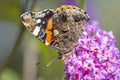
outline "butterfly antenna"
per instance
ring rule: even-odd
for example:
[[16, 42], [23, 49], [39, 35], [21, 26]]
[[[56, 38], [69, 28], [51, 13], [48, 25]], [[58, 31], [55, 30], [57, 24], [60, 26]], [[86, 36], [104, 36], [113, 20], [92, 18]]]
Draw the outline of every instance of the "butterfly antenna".
[[45, 69], [50, 65], [54, 62], [53, 61], [57, 60], [57, 57], [53, 58], [47, 65], [45, 65], [44, 69]]

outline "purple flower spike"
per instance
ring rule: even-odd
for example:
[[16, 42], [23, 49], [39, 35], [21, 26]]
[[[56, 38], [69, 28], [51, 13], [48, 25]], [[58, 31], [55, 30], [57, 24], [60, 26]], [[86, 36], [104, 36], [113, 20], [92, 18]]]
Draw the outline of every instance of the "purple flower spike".
[[76, 0], [63, 0], [62, 5], [71, 5], [78, 6], [78, 3], [77, 5]]
[[65, 71], [66, 77], [65, 75], [65, 80], [120, 80], [120, 56], [118, 48], [117, 49], [115, 45], [116, 41], [116, 40], [113, 34], [112, 35], [112, 31], [108, 32], [99, 28], [98, 26], [98, 22], [94, 21], [93, 20], [92, 24], [86, 24], [85, 29], [85, 30], [82, 34], [81, 39], [78, 40], [77, 44], [78, 44], [73, 51], [76, 51], [76, 54], [70, 54], [66, 60], [65, 61]]

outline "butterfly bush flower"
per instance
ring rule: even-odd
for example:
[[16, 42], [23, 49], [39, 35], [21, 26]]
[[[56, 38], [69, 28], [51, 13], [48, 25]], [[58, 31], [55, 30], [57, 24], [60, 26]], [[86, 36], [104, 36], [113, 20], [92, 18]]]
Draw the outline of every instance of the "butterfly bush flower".
[[120, 80], [120, 57], [119, 53], [120, 53], [117, 47], [115, 46], [116, 40], [112, 32], [113, 31], [108, 32], [99, 28], [98, 25], [99, 24], [95, 21], [94, 21], [90, 24], [86, 24], [85, 29], [85, 30], [82, 34], [81, 39], [78, 40], [77, 45], [74, 50], [77, 53], [75, 54], [70, 54], [66, 60], [65, 61], [65, 71], [66, 77], [65, 75], [65, 80]]
[[77, 2], [75, 1], [77, 0], [63, 0], [61, 5], [71, 5], [78, 6]]

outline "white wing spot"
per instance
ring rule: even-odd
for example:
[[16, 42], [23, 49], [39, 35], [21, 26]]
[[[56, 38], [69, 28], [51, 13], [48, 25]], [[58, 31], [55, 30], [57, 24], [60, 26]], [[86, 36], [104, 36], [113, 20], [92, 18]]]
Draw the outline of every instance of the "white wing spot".
[[49, 44], [46, 40], [45, 45], [47, 45], [47, 47], [50, 43]]
[[47, 14], [51, 13], [49, 12], [51, 11], [47, 11]]
[[38, 36], [40, 29], [40, 27], [38, 26], [36, 26], [33, 32], [34, 35], [37, 36]]
[[41, 19], [37, 19], [36, 21], [37, 23], [41, 23]]
[[44, 20], [42, 23], [45, 24]]
[[42, 19], [45, 15], [45, 13], [43, 13], [39, 15]]

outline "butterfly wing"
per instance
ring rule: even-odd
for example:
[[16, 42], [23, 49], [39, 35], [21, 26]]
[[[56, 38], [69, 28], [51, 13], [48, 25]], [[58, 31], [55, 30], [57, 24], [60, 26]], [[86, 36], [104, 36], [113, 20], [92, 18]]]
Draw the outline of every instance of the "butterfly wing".
[[[50, 9], [46, 9], [46, 10], [39, 12], [29, 12], [31, 11], [27, 12], [26, 12], [21, 15], [22, 21], [22, 22], [26, 27], [28, 30], [32, 32], [34, 36], [35, 36], [47, 45], [49, 45], [50, 41], [49, 41], [48, 37], [49, 37], [53, 36], [50, 34], [50, 30], [52, 30], [52, 20], [51, 22], [52, 18], [51, 18], [54, 14], [54, 10]], [[46, 40], [47, 38], [48, 40]]]

